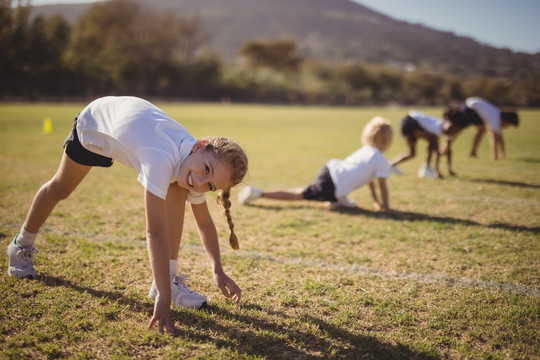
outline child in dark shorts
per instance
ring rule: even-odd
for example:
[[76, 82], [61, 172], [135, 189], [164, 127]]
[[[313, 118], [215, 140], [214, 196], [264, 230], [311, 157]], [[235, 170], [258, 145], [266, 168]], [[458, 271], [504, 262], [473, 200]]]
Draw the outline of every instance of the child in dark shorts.
[[175, 328], [171, 313], [171, 305], [187, 308], [203, 308], [206, 304], [206, 297], [188, 288], [186, 284], [187, 277], [178, 272], [178, 255], [181, 241], [186, 203], [189, 203], [212, 269], [213, 280], [223, 295], [237, 302], [241, 300], [241, 290], [223, 269], [217, 232], [207, 205], [205, 193], [219, 190], [218, 201], [222, 206], [231, 232], [229, 242], [234, 249], [239, 249], [230, 212], [230, 189], [241, 182], [247, 172], [247, 156], [241, 147], [232, 140], [220, 137], [210, 137], [197, 140], [182, 126], [171, 118], [162, 110], [144, 99], [126, 96], [116, 97], [109, 96], [94, 100], [76, 117], [72, 131], [63, 144], [65, 149], [56, 174], [39, 189], [34, 198], [20, 231], [8, 245], [8, 274], [19, 278], [36, 277], [37, 273], [34, 267], [33, 256], [37, 251], [34, 245], [39, 231], [57, 204], [67, 198], [78, 186], [93, 167], [110, 167], [114, 160], [134, 169], [138, 175], [137, 179], [144, 189], [144, 206], [146, 218], [146, 236], [149, 259], [153, 279], [148, 296], [154, 299], [154, 309], [148, 328], [157, 325], [159, 331], [175, 332]]
[[459, 106], [449, 106], [444, 113], [444, 120], [449, 122], [451, 125], [449, 132], [452, 135], [447, 137], [446, 142], [441, 150], [441, 154], [447, 156], [448, 164], [448, 170], [451, 175], [456, 175], [452, 169], [452, 154], [451, 147], [452, 143], [463, 130], [470, 125], [474, 126], [477, 131], [474, 138], [470, 156], [477, 157], [477, 150], [481, 140], [486, 131], [486, 123], [490, 131], [490, 143], [492, 159], [496, 160], [505, 157], [505, 148], [502, 130], [511, 126], [518, 127], [519, 123], [519, 119], [515, 110], [509, 109], [504, 109], [500, 110], [492, 104], [481, 98], [473, 97], [467, 99], [464, 103]]
[[[307, 187], [289, 191], [273, 191], [269, 192], [249, 186], [242, 189], [238, 196], [239, 202], [243, 204], [247, 204], [259, 198], [266, 198], [280, 200], [305, 200], [324, 201], [334, 206], [357, 207], [355, 203], [347, 197], [349, 193], [365, 184], [369, 184], [370, 191], [375, 209], [387, 211], [391, 210], [389, 204], [389, 196], [386, 181], [390, 173], [389, 165], [383, 154], [391, 145], [393, 133], [390, 123], [382, 117], [375, 117], [365, 127], [362, 134], [362, 140], [363, 146], [344, 160], [333, 159], [329, 161], [322, 167], [313, 183]], [[380, 199], [377, 197], [375, 179], [379, 185], [380, 191]]]
[[[401, 170], [397, 169], [397, 165], [402, 163], [415, 157], [417, 139], [424, 139], [428, 142], [427, 155], [425, 163], [423, 163], [418, 173], [418, 177], [431, 177], [442, 178], [439, 166], [440, 157], [439, 148], [439, 138], [442, 134], [449, 139], [463, 128], [451, 123], [449, 119], [445, 120], [415, 111], [410, 111], [402, 120], [401, 124], [402, 136], [404, 137], [408, 147], [407, 152], [398, 156], [391, 161], [391, 172], [398, 174], [402, 174]], [[432, 167], [432, 159], [434, 160]]]

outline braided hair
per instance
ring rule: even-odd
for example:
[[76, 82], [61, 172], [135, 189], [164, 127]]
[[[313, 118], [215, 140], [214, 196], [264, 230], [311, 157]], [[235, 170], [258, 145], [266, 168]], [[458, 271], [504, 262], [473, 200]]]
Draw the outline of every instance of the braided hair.
[[219, 137], [207, 137], [209, 138], [200, 139], [207, 142], [206, 150], [212, 152], [214, 156], [228, 163], [231, 169], [231, 177], [229, 187], [221, 191], [218, 196], [217, 201], [224, 209], [224, 214], [227, 220], [231, 234], [229, 240], [230, 246], [235, 250], [239, 250], [239, 243], [234, 231], [234, 224], [231, 217], [230, 210], [231, 205], [230, 196], [230, 189], [241, 182], [247, 173], [248, 165], [248, 161], [247, 156], [241, 147], [235, 142], [227, 138]]
[[229, 242], [231, 247], [235, 250], [239, 250], [239, 243], [237, 237], [234, 232], [234, 224], [231, 217], [230, 212], [230, 208], [231, 204], [230, 199], [230, 190], [224, 190], [219, 193], [217, 200], [224, 210], [224, 214], [227, 220], [229, 227], [231, 233], [230, 234]]

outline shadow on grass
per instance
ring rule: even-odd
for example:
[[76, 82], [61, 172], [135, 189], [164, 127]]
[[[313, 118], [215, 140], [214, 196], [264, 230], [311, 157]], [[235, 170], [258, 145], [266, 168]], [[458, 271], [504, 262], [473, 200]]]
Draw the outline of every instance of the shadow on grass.
[[[427, 214], [412, 212], [401, 211], [393, 213], [387, 213], [367, 210], [362, 208], [343, 208], [329, 208], [328, 211], [331, 211], [351, 215], [360, 215], [378, 218], [386, 218], [404, 221], [426, 221], [448, 224], [485, 227], [486, 228], [496, 228], [518, 232], [530, 232], [534, 234], [540, 233], [540, 227], [530, 227], [519, 225], [506, 224], [502, 223], [497, 223], [485, 225], [471, 220], [442, 216], [435, 216]], [[266, 205], [258, 205], [250, 204], [245, 206], [255, 207], [262, 209], [279, 211], [285, 208], [275, 205], [268, 206]], [[307, 208], [309, 206], [287, 205], [287, 209], [297, 209], [299, 210]]]
[[[430, 351], [416, 351], [406, 345], [384, 342], [371, 335], [357, 335], [347, 328], [334, 325], [322, 319], [305, 314], [299, 318], [294, 318], [282, 312], [266, 308], [256, 304], [241, 304], [238, 311], [232, 311], [213, 305], [208, 305], [203, 311], [210, 316], [202, 316], [190, 310], [172, 310], [172, 316], [177, 325], [177, 331], [173, 336], [201, 344], [213, 342], [217, 348], [225, 348], [249, 356], [256, 356], [268, 359], [281, 359], [285, 358], [302, 359], [326, 359], [330, 357], [348, 359], [358, 358], [385, 359], [428, 359], [435, 360], [441, 358]], [[37, 277], [37, 280], [51, 287], [62, 286], [100, 298], [130, 306], [133, 310], [150, 316], [153, 306], [149, 303], [127, 296], [122, 293], [103, 290], [76, 284], [70, 280], [44, 274]], [[234, 322], [235, 326], [223, 325], [223, 321]], [[209, 338], [209, 333], [220, 334], [217, 338]]]
[[515, 187], [527, 188], [538, 189], [540, 188], [540, 185], [525, 183], [521, 182], [509, 181], [493, 179], [470, 178], [469, 178], [464, 178], [463, 180], [469, 181], [475, 183], [483, 183], [488, 184], [501, 185]]
[[[358, 335], [343, 327], [338, 327], [323, 320], [309, 315], [304, 315], [299, 318], [294, 318], [284, 313], [255, 304], [244, 304], [240, 307], [245, 311], [232, 312], [220, 307], [209, 305], [205, 311], [215, 317], [232, 320], [241, 326], [227, 326], [212, 321], [196, 325], [205, 329], [197, 334], [192, 331], [194, 324], [190, 322], [187, 328], [179, 330], [178, 336], [202, 343], [208, 340], [208, 330], [222, 334], [220, 339], [215, 341], [216, 347], [233, 349], [242, 354], [270, 359], [326, 359], [331, 358], [354, 359], [366, 358], [375, 359], [439, 359], [440, 357], [429, 352], [416, 351], [405, 345], [401, 344], [396, 345], [382, 341], [371, 335]], [[304, 325], [299, 326], [303, 329], [288, 324], [297, 324], [300, 320]], [[184, 323], [186, 314], [182, 313], [180, 318]], [[250, 315], [249, 313], [261, 314], [260, 316]], [[276, 321], [270, 321], [265, 319], [276, 319]]]
[[361, 215], [382, 218], [389, 218], [404, 221], [408, 221], [412, 222], [417, 221], [422, 221], [437, 222], [447, 224], [472, 226], [476, 226], [488, 228], [497, 228], [511, 231], [526, 232], [531, 232], [534, 234], [540, 233], [540, 227], [530, 227], [519, 225], [506, 224], [502, 223], [497, 223], [485, 225], [472, 220], [441, 216], [436, 216], [413, 212], [399, 211], [401, 212], [390, 213], [376, 212], [359, 208], [339, 208], [330, 210], [346, 214], [355, 215]]
[[40, 281], [44, 284], [50, 287], [55, 287], [60, 286], [72, 289], [80, 293], [87, 293], [97, 298], [104, 298], [123, 305], [128, 305], [133, 309], [139, 312], [142, 312], [150, 314], [153, 310], [153, 305], [149, 305], [149, 304], [134, 298], [131, 298], [120, 292], [113, 292], [104, 290], [100, 290], [92, 287], [82, 286], [73, 282], [70, 280], [45, 274], [39, 274], [36, 280]]

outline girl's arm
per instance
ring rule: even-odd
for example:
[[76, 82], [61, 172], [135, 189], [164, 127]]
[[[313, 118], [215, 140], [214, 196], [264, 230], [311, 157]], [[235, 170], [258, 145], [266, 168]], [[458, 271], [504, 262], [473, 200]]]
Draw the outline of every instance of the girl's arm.
[[389, 196], [388, 189], [386, 183], [386, 178], [378, 178], [378, 181], [381, 193], [382, 201], [382, 209], [385, 211], [389, 211], [391, 210], [389, 206]]
[[372, 181], [369, 182], [370, 193], [373, 201], [373, 205], [376, 211], [378, 211], [381, 209], [381, 205], [378, 200], [376, 195], [376, 191], [374, 182]]
[[499, 147], [499, 159], [502, 159], [506, 157], [505, 150], [504, 138], [502, 132], [499, 134], [497, 134], [497, 140]]
[[171, 287], [169, 275], [169, 244], [167, 236], [166, 221], [166, 201], [160, 198], [146, 190], [144, 198], [145, 202], [146, 222], [146, 237], [150, 263], [158, 294], [155, 301], [154, 312], [152, 317], [148, 326], [149, 330], [158, 321], [158, 330], [162, 333], [164, 328], [169, 332], [174, 332], [175, 328], [172, 320], [170, 311], [171, 301]]
[[428, 148], [428, 156], [427, 163], [429, 166], [431, 157], [433, 154], [435, 157], [435, 174], [437, 178], [441, 178], [442, 176], [440, 172], [440, 162], [439, 141], [439, 137], [435, 135], [430, 135], [428, 139], [429, 143]]
[[447, 157], [447, 163], [448, 171], [450, 175], [455, 176], [456, 174], [457, 173], [453, 172], [452, 165], [452, 151], [451, 149], [452, 143], [455, 138], [455, 136], [452, 138], [447, 137], [443, 148], [441, 152], [441, 153]]
[[237, 303], [241, 300], [241, 290], [232, 279], [231, 279], [224, 273], [221, 262], [219, 242], [217, 232], [215, 226], [208, 209], [206, 202], [200, 204], [192, 204], [191, 206], [197, 225], [200, 237], [210, 262], [212, 269], [214, 281], [223, 294], [224, 296], [233, 298], [232, 299]]

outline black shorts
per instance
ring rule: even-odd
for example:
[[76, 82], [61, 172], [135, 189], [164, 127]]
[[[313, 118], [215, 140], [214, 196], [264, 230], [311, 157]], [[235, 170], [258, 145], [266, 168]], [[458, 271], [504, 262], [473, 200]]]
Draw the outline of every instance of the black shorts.
[[470, 125], [474, 125], [478, 126], [480, 125], [484, 125], [484, 121], [482, 119], [474, 109], [470, 108], [465, 105], [462, 109], [466, 116], [467, 120]]
[[113, 163], [113, 159], [94, 153], [84, 148], [80, 142], [78, 138], [76, 127], [77, 121], [77, 116], [75, 118], [72, 130], [65, 140], [63, 144], [64, 149], [66, 154], [70, 159], [79, 164], [88, 166], [111, 167]]
[[325, 165], [320, 171], [313, 183], [304, 190], [302, 194], [304, 199], [308, 200], [327, 201], [333, 202], [337, 201], [335, 194], [335, 186], [331, 178], [328, 167]]
[[416, 120], [409, 115], [402, 119], [401, 126], [401, 132], [403, 137], [415, 139], [414, 132], [419, 131], [425, 131], [419, 124], [417, 120]]

